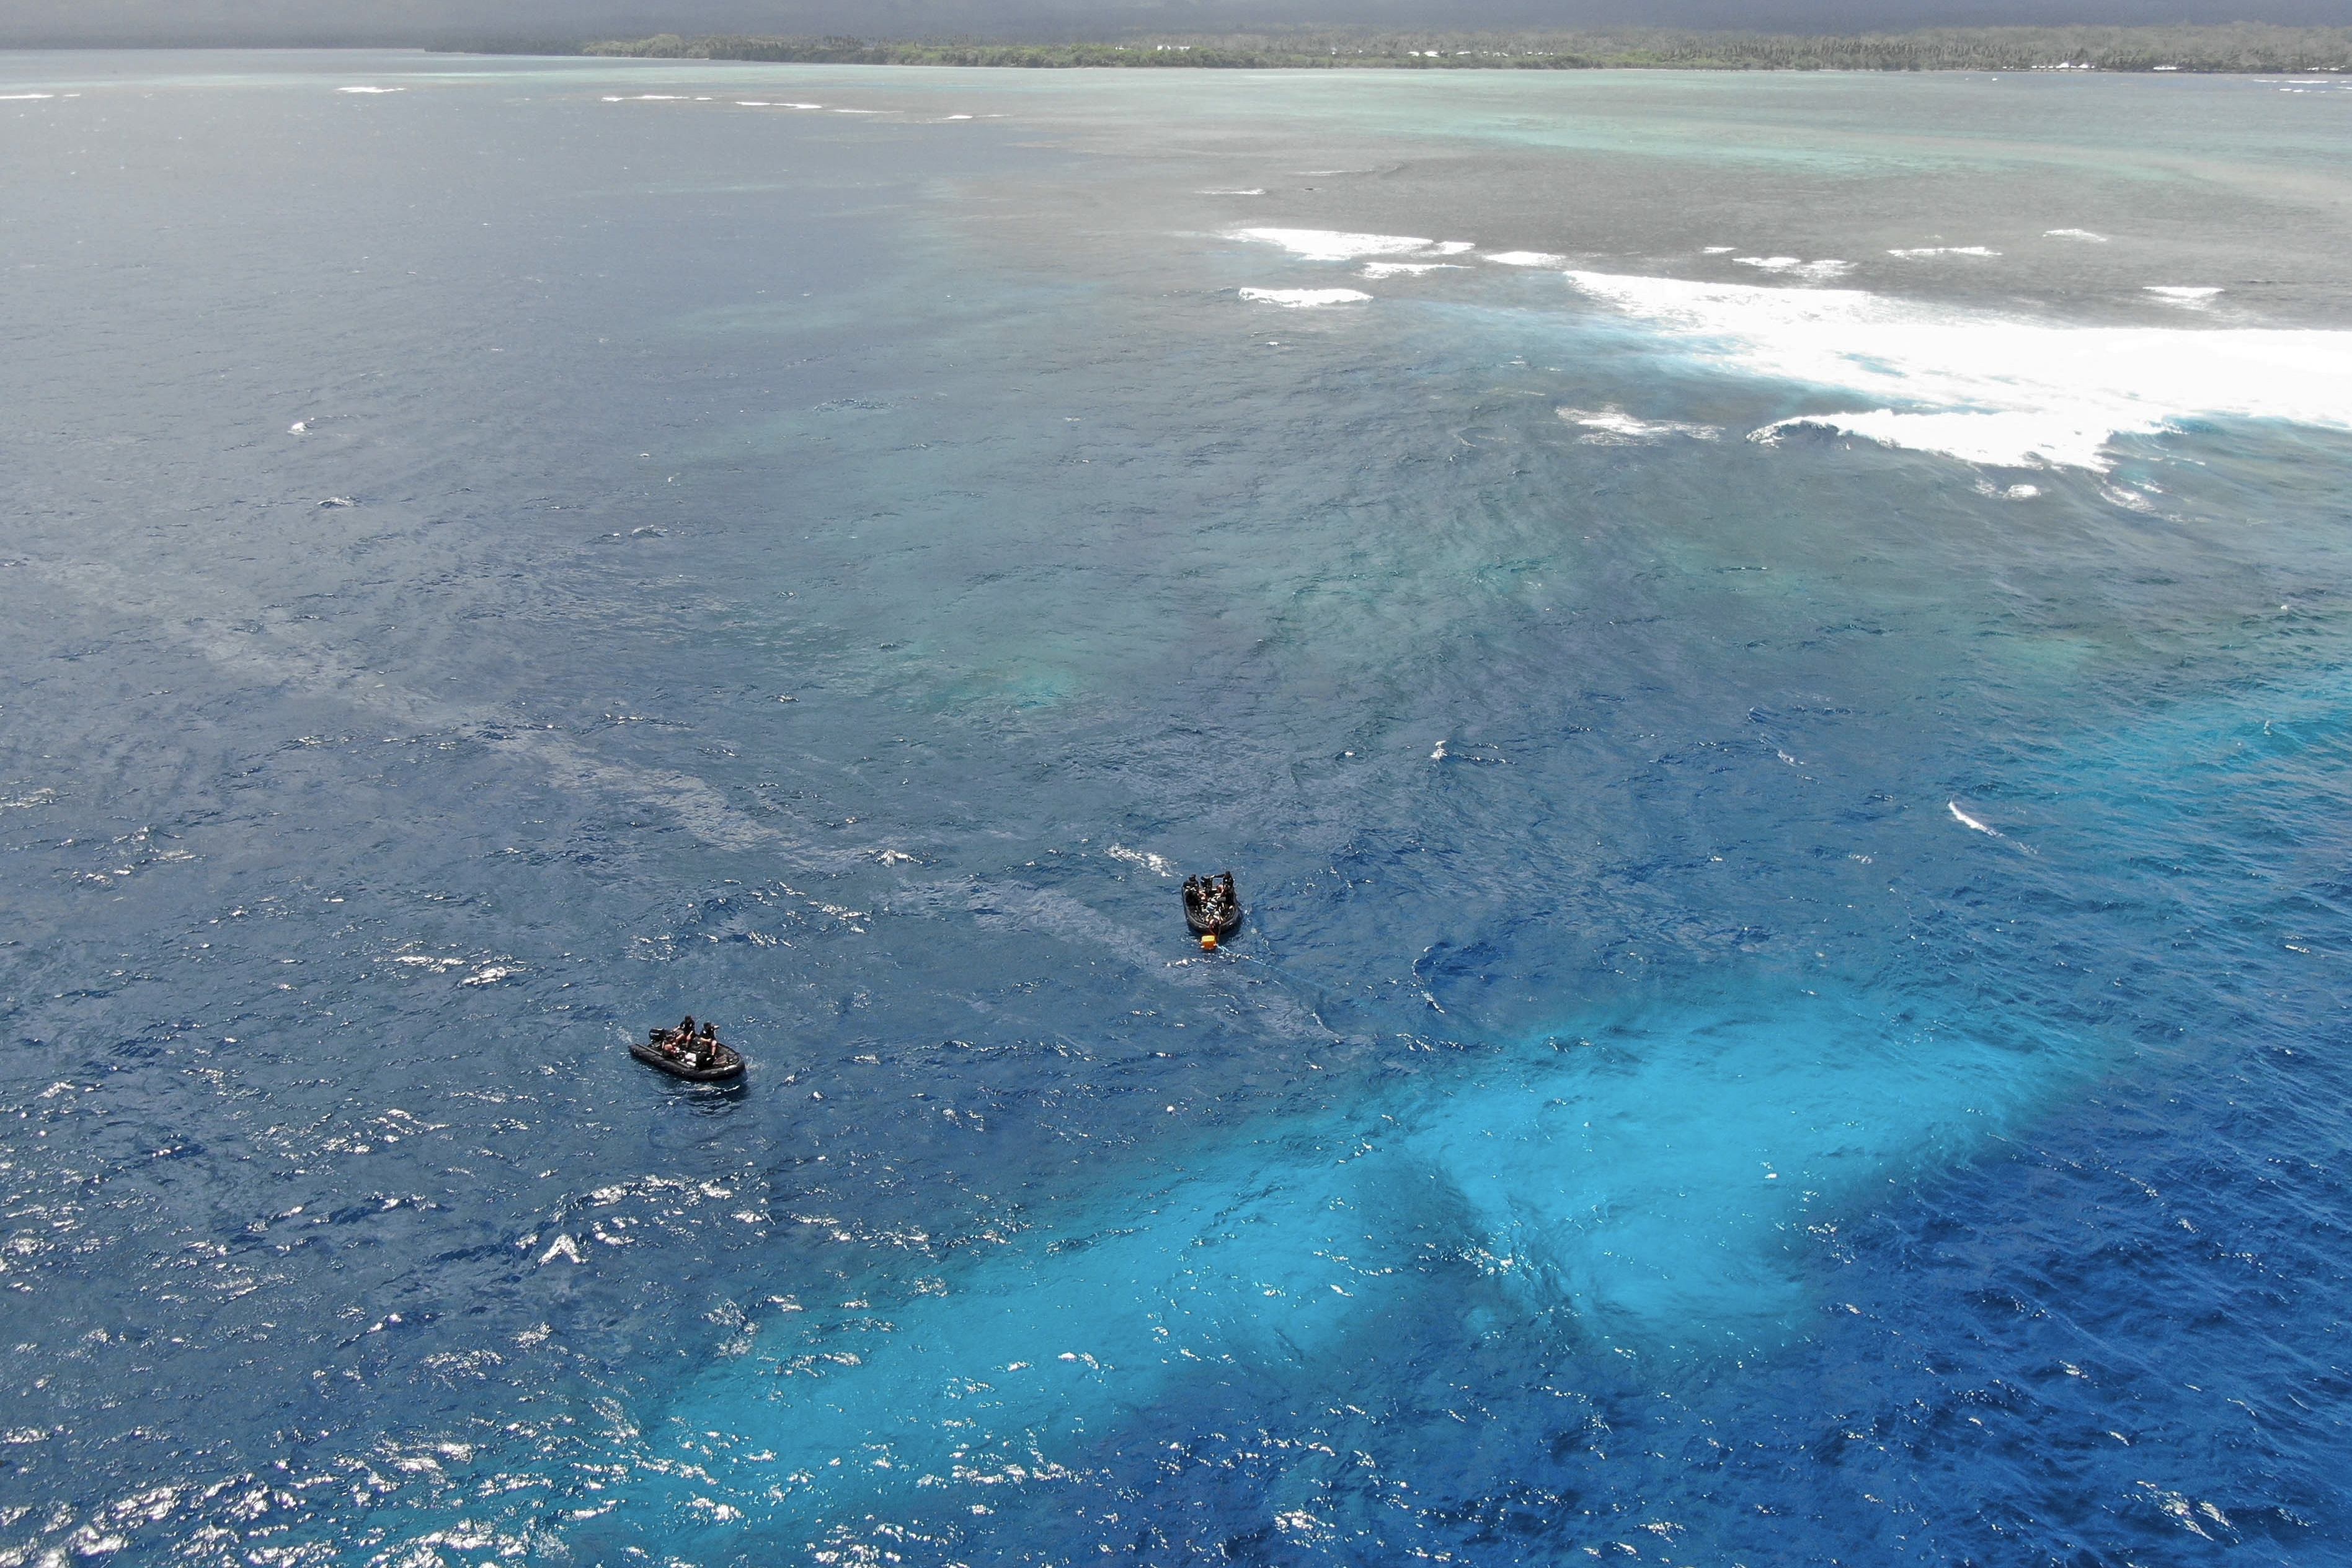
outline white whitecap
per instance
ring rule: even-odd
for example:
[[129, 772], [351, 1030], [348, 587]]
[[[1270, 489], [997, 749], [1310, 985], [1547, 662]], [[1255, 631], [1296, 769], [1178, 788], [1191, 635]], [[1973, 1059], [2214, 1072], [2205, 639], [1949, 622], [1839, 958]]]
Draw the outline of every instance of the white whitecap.
[[2202, 308], [2224, 291], [2217, 287], [2164, 286], [2144, 286], [2143, 291], [2166, 303], [2194, 308]]
[[1750, 267], [1765, 271], [1813, 279], [1825, 279], [1839, 277], [1853, 270], [1853, 263], [1833, 258], [1808, 261], [1795, 256], [1734, 256], [1735, 264]]
[[1961, 256], [1979, 257], [1998, 257], [2002, 253], [1981, 246], [1936, 246], [1889, 249], [1886, 254], [1893, 256], [1908, 259], [1928, 258], [1946, 256]]
[[1378, 279], [1398, 275], [1413, 276], [1437, 270], [1462, 270], [1460, 264], [1442, 262], [1391, 262], [1373, 261], [1365, 263], [1358, 276], [1370, 279]]
[[2003, 836], [1996, 830], [1976, 818], [1963, 811], [1955, 801], [1949, 801], [1947, 808], [1956, 821], [1971, 830], [1994, 837]]
[[1373, 297], [1359, 290], [1345, 288], [1272, 288], [1243, 287], [1237, 292], [1244, 300], [1266, 303], [1290, 308], [1309, 308], [1370, 302]]
[[1487, 254], [1484, 259], [1496, 264], [1517, 267], [1564, 267], [1567, 260], [1565, 256], [1554, 254], [1526, 251], [1507, 251]]
[[1562, 407], [1556, 410], [1557, 416], [1589, 432], [1580, 439], [1591, 444], [1651, 444], [1672, 435], [1708, 441], [1718, 439], [1722, 432], [1716, 426], [1671, 421], [1642, 421], [1612, 405], [1597, 411]]
[[2053, 237], [2075, 240], [2084, 242], [2103, 244], [2109, 243], [2109, 237], [2085, 229], [2069, 227], [2044, 231], [2044, 237]]
[[1324, 230], [1270, 227], [1251, 227], [1233, 231], [1233, 238], [1276, 245], [1305, 259], [1338, 261], [1367, 256], [1405, 255], [1432, 249], [1435, 242], [1426, 238]]
[[950, 121], [973, 120], [973, 116], [968, 113], [949, 114], [945, 119]]
[[0, 94], [0, 101], [17, 101], [48, 99], [56, 95], [44, 92], [27, 92], [12, 94]]
[[1858, 437], [1997, 466], [2063, 465], [2104, 472], [2111, 464], [2104, 449], [2118, 434], [2153, 433], [2181, 418], [2273, 419], [2340, 429], [2352, 428], [2352, 331], [2305, 329], [2080, 327], [1843, 289], [1802, 289], [1570, 271], [1571, 285], [1656, 331], [1667, 351], [1738, 374], [1812, 386], [1838, 395], [1845, 407], [1766, 426], [1755, 438], [1771, 443], [1799, 425], [1827, 426]]
[[1446, 241], [1438, 243], [1435, 248], [1437, 254], [1444, 256], [1453, 256], [1465, 254], [1475, 249], [1475, 242], [1458, 241]]
[[1729, 254], [1737, 247], [1728, 246], [1711, 246], [1703, 247], [1702, 254], [1710, 255], [1719, 255]]
[[394, 93], [407, 90], [403, 87], [388, 87], [367, 85], [342, 86], [335, 89], [338, 93], [371, 95]]
[[735, 100], [736, 106], [742, 107], [767, 107], [771, 106], [768, 100]]
[[1202, 190], [1197, 193], [1205, 195], [1237, 196], [1262, 196], [1266, 193], [1265, 188], [1211, 188]]
[[804, 102], [784, 102], [778, 106], [791, 109], [814, 110], [824, 109], [823, 104]]

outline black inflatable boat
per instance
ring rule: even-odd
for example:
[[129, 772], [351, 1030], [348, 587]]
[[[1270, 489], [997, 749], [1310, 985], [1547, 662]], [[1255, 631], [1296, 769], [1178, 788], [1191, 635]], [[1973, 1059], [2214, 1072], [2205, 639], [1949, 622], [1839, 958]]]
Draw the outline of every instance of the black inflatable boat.
[[1237, 930], [1242, 921], [1242, 912], [1230, 872], [1209, 877], [1188, 877], [1181, 892], [1187, 926], [1194, 936], [1224, 938]]
[[632, 1042], [629, 1049], [634, 1058], [687, 1082], [708, 1083], [734, 1082], [744, 1075], [746, 1063], [740, 1054], [726, 1045], [717, 1045], [703, 1066], [695, 1066], [688, 1051], [672, 1056], [663, 1048], [669, 1035], [664, 1030], [650, 1040]]

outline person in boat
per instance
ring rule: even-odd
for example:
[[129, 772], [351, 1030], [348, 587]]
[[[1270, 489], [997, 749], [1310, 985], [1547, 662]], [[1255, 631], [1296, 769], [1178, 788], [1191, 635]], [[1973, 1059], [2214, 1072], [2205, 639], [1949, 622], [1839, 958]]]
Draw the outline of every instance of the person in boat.
[[676, 1057], [691, 1045], [696, 1034], [696, 1019], [688, 1013], [676, 1030], [670, 1032], [663, 1042], [665, 1054]]
[[715, 1023], [706, 1021], [701, 1026], [699, 1034], [695, 1039], [692, 1045], [692, 1063], [698, 1070], [716, 1065], [719, 1059], [719, 1050]]

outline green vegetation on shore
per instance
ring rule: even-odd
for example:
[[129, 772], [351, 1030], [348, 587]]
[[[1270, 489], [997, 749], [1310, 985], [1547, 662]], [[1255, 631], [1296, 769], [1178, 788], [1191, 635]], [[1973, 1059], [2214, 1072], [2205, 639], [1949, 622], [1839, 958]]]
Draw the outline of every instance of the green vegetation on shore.
[[2075, 69], [2201, 72], [2352, 72], [2352, 28], [2227, 26], [1983, 27], [1836, 36], [1706, 32], [1656, 28], [1472, 33], [1331, 30], [1254, 34], [1139, 36], [1125, 42], [1011, 43], [971, 39], [874, 41], [850, 37], [659, 36], [579, 44], [577, 53], [604, 57], [1017, 68], [1527, 69], [1648, 68], [1885, 71]]

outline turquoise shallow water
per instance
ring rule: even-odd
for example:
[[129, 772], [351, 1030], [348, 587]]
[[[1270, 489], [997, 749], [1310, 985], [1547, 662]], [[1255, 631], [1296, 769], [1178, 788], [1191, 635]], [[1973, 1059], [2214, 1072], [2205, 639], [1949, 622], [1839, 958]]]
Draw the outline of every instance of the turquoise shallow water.
[[[318, 55], [0, 58], [9, 690], [0, 699], [0, 844], [5, 844], [0, 1277], [13, 1354], [0, 1474], [0, 1563], [991, 1562], [2333, 1563], [2343, 1555], [2345, 710], [2343, 482], [2352, 446], [2341, 88], [2260, 80], [1007, 74]], [[740, 1093], [651, 1082], [621, 1043], [690, 1008], [753, 1055]], [[1187, 946], [1174, 877], [1231, 864], [1251, 919], [1213, 957]]]

